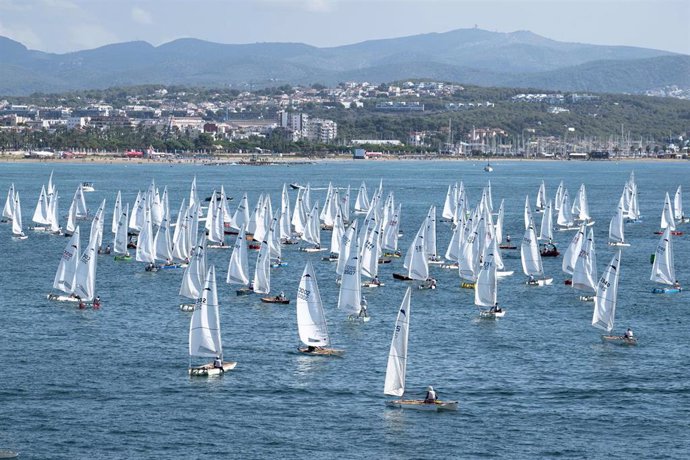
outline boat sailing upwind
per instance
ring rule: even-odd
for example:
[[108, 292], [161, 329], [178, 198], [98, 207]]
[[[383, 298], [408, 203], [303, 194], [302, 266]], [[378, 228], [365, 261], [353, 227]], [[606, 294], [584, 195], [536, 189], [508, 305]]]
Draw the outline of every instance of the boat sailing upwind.
[[[597, 285], [596, 295], [594, 301], [594, 308], [592, 320], [592, 325], [609, 333], [613, 330], [615, 317], [620, 270], [621, 249], [619, 249], [605, 270]], [[601, 340], [628, 345], [636, 345], [638, 340], [630, 336], [604, 335]]]
[[669, 225], [665, 230], [660, 239], [655, 251], [651, 275], [650, 280], [670, 287], [653, 288], [652, 293], [680, 293], [682, 289], [676, 277], [674, 263], [674, 259], [671, 229]]
[[429, 411], [457, 410], [458, 401], [428, 400], [421, 399], [405, 399], [406, 377], [410, 318], [411, 310], [411, 288], [408, 287], [398, 312], [388, 357], [384, 386], [384, 394], [397, 397], [402, 399], [390, 400], [386, 401], [386, 406], [404, 409], [411, 409]]

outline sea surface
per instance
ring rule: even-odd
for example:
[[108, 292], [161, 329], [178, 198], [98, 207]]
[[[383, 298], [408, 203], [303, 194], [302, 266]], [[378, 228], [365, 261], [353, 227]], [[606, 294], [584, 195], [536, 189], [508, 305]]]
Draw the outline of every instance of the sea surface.
[[[586, 184], [594, 225], [599, 275], [614, 253], [606, 244], [609, 224], [630, 171], [635, 171], [643, 222], [625, 225], [626, 236], [632, 246], [623, 250], [615, 332], [632, 327], [640, 341], [636, 348], [601, 342], [601, 331], [591, 326], [593, 304], [580, 301], [561, 270], [562, 257], [544, 259], [545, 273], [555, 278], [552, 287], [526, 287], [517, 251], [503, 251], [505, 263], [516, 275], [499, 281], [498, 301], [508, 314], [498, 321], [479, 320], [471, 290], [461, 289], [457, 271], [430, 267], [440, 286], [436, 291], [413, 291], [406, 395], [421, 398], [427, 385], [433, 385], [441, 398], [460, 401], [455, 413], [423, 413], [386, 408], [383, 383], [395, 318], [407, 284], [392, 279], [391, 273], [402, 270], [402, 258], [379, 268], [385, 288], [364, 290], [372, 318], [367, 324], [351, 322], [336, 307], [335, 265], [291, 246], [282, 248], [287, 267], [271, 270], [272, 293], [283, 291], [293, 300], [289, 305], [261, 304], [257, 295], [240, 297], [224, 282], [231, 250], [209, 250], [208, 262], [216, 265], [225, 358], [239, 362], [235, 370], [219, 378], [190, 378], [187, 374], [189, 314], [179, 310], [181, 271], [145, 272], [142, 262], [115, 262], [112, 256], [99, 255], [96, 286], [103, 305], [99, 311], [46, 301], [66, 238], [28, 232], [29, 240], [13, 241], [9, 224], [0, 224], [0, 448], [16, 450], [25, 459], [297, 458], [396, 459], [443, 458], [690, 458], [690, 292], [654, 296], [649, 278], [665, 191], [672, 196], [679, 184], [690, 193], [690, 162], [500, 162], [487, 174], [480, 162], [350, 162], [283, 166], [29, 163], [0, 165], [1, 205], [12, 181], [21, 195], [24, 225], [28, 227], [41, 188], [53, 170], [63, 222], [74, 190], [81, 181], [95, 182], [96, 192], [85, 194], [91, 210], [107, 199], [104, 243], [111, 242], [110, 223], [117, 190], [128, 203], [154, 179], [159, 188], [168, 187], [171, 211], [175, 214], [195, 175], [202, 200], [223, 184], [232, 201], [231, 212], [246, 191], [252, 208], [261, 192], [270, 192], [274, 209], [279, 207], [282, 183], [296, 182], [317, 187], [352, 187], [352, 202], [363, 179], [371, 192], [383, 178], [384, 196], [391, 190], [402, 205], [400, 246], [404, 253], [432, 203], [440, 216], [448, 184], [463, 180], [473, 204], [480, 198], [482, 187], [491, 179], [494, 208], [505, 199], [505, 230], [518, 245], [523, 234], [523, 203], [528, 193], [533, 204], [542, 178], [552, 199], [561, 179], [574, 199], [581, 182]], [[298, 339], [294, 298], [306, 260], [313, 261], [334, 346], [347, 351], [341, 360], [297, 354]], [[690, 234], [673, 238], [677, 276], [683, 285], [690, 287]], [[451, 235], [449, 223], [437, 223], [439, 253], [444, 253]], [[574, 232], [554, 232], [558, 248], [564, 252]], [[312, 198], [323, 202], [325, 190], [312, 192]], [[82, 245], [86, 243], [89, 223], [82, 225]], [[321, 233], [324, 248], [329, 245], [330, 232]], [[257, 251], [250, 251], [252, 274]]]

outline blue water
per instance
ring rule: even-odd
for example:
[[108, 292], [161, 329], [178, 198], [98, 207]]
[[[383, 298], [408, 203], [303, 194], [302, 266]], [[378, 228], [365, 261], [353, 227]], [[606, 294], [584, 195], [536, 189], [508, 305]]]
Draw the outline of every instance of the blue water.
[[[471, 200], [478, 200], [486, 180], [491, 178], [495, 208], [503, 197], [506, 204], [505, 231], [520, 242], [524, 197], [529, 193], [532, 204], [542, 177], [551, 198], [562, 178], [573, 197], [582, 181], [586, 184], [594, 224], [599, 272], [614, 252], [606, 244], [608, 225], [629, 172], [635, 168], [644, 223], [625, 225], [631, 247], [623, 250], [616, 331], [632, 326], [641, 341], [636, 348], [601, 343], [600, 331], [591, 327], [592, 303], [584, 303], [564, 281], [560, 257], [544, 259], [545, 272], [555, 278], [553, 287], [525, 287], [518, 255], [504, 250], [505, 263], [517, 274], [499, 282], [499, 302], [508, 312], [500, 321], [478, 321], [472, 291], [460, 288], [457, 272], [431, 266], [440, 288], [435, 291], [413, 291], [407, 380], [408, 396], [422, 396], [426, 385], [433, 384], [442, 398], [460, 400], [459, 412], [435, 414], [384, 408], [383, 380], [394, 321], [407, 284], [391, 280], [391, 274], [401, 269], [402, 259], [381, 267], [380, 276], [387, 286], [366, 292], [372, 319], [367, 325], [350, 323], [335, 307], [338, 295], [333, 264], [319, 260], [322, 255], [299, 253], [294, 246], [283, 248], [288, 267], [272, 270], [272, 292], [283, 290], [294, 302], [285, 306], [261, 304], [256, 296], [239, 297], [224, 282], [230, 251], [210, 250], [209, 261], [217, 266], [225, 358], [238, 361], [238, 368], [220, 378], [191, 378], [187, 375], [189, 314], [178, 310], [181, 271], [144, 272], [143, 264], [98, 257], [97, 290], [104, 304], [99, 312], [46, 301], [66, 238], [30, 233], [28, 241], [12, 241], [8, 224], [0, 224], [0, 252], [5, 260], [0, 271], [0, 448], [11, 448], [27, 459], [108, 458], [309, 458], [602, 458], [607, 457], [690, 458], [690, 315], [686, 292], [674, 295], [651, 295], [649, 255], [654, 251], [664, 194], [682, 184], [689, 193], [690, 163], [498, 162], [492, 174], [482, 172], [483, 164], [468, 162], [350, 162], [334, 164], [262, 167], [182, 165], [0, 164], [1, 199], [12, 181], [22, 197], [25, 227], [29, 224], [40, 189], [53, 169], [63, 216], [78, 182], [94, 181], [97, 191], [86, 195], [91, 209], [107, 198], [106, 243], [117, 189], [128, 203], [154, 179], [161, 189], [167, 184], [174, 214], [195, 175], [203, 198], [222, 185], [234, 199], [232, 210], [245, 190], [253, 206], [261, 191], [270, 191], [275, 209], [283, 181], [353, 187], [353, 201], [361, 179], [373, 190], [380, 178], [403, 204], [401, 248], [405, 251], [431, 203], [441, 210], [448, 184], [463, 179]], [[298, 281], [308, 257], [314, 262], [334, 345], [347, 351], [343, 360], [299, 355], [294, 303]], [[674, 238], [677, 275], [683, 285], [690, 286], [689, 235]], [[438, 224], [438, 252], [444, 253], [450, 236], [448, 224]], [[563, 251], [574, 233], [556, 232], [557, 245]], [[322, 232], [322, 240], [327, 247], [331, 233]], [[325, 191], [311, 195], [323, 202]], [[257, 253], [250, 253], [251, 271]]]

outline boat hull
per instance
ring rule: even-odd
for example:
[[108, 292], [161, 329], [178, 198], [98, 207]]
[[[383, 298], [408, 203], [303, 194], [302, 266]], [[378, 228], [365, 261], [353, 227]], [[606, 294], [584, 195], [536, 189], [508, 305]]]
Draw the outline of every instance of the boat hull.
[[682, 288], [653, 288], [651, 292], [654, 294], [671, 294], [678, 293], [682, 292]]
[[376, 284], [377, 283], [364, 282], [366, 283], [362, 283], [362, 287], [369, 288], [376, 288], [385, 286], [385, 284], [384, 283], [380, 283]]
[[232, 370], [237, 366], [237, 362], [222, 362], [222, 368], [213, 367], [213, 362], [202, 366], [195, 367], [191, 367], [187, 370], [190, 376], [201, 377], [206, 377], [218, 375], [221, 375], [226, 372]]
[[274, 297], [263, 297], [259, 300], [264, 303], [281, 304], [289, 304], [291, 300], [287, 299], [281, 299]]
[[196, 306], [196, 304], [193, 304], [187, 303], [185, 304], [180, 304], [179, 307], [181, 311], [186, 312], [193, 312]]
[[502, 310], [497, 312], [493, 312], [489, 310], [481, 310], [480, 313], [479, 317], [482, 319], [490, 319], [488, 320], [499, 318], [503, 318], [505, 315], [505, 310]]
[[629, 243], [619, 242], [609, 242], [608, 244], [609, 246], [620, 247], [629, 247], [630, 245]]
[[62, 302], [72, 302], [76, 303], [80, 301], [77, 297], [65, 295], [52, 294], [48, 294], [47, 297], [48, 300]]
[[610, 343], [621, 345], [637, 345], [637, 339], [633, 337], [634, 338], [627, 338], [623, 336], [602, 336], [602, 340], [605, 342]]
[[408, 276], [403, 274], [393, 273], [393, 278], [397, 280], [410, 281], [412, 281], [412, 278]]
[[541, 279], [536, 279], [530, 282], [529, 279], [526, 283], [527, 285], [538, 286], [542, 286], [551, 285], [553, 282], [553, 278], [543, 278]]
[[458, 401], [436, 401], [432, 403], [428, 403], [423, 400], [393, 400], [391, 401], [386, 401], [386, 406], [403, 409], [409, 409], [423, 411], [455, 411], [458, 407]]
[[318, 347], [311, 351], [305, 346], [297, 348], [299, 352], [310, 355], [323, 356], [333, 356], [340, 357], [344, 354], [344, 350], [340, 350], [328, 348]]

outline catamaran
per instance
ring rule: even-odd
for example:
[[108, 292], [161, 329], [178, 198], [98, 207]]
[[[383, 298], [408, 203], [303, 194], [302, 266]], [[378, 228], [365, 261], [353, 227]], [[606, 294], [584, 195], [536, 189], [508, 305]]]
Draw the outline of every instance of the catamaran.
[[303, 345], [298, 347], [298, 351], [307, 354], [327, 356], [341, 356], [345, 351], [330, 348], [331, 341], [329, 336], [322, 302], [314, 270], [311, 262], [307, 262], [301, 278], [297, 292], [296, 309], [299, 338]]
[[[237, 362], [231, 362], [223, 361], [223, 352], [220, 323], [219, 306], [216, 283], [215, 267], [211, 266], [208, 270], [198, 307], [194, 311], [190, 320], [189, 337], [189, 349], [190, 363], [188, 371], [190, 376], [209, 376], [220, 375], [236, 367]], [[209, 358], [215, 358], [214, 362], [194, 367], [191, 360], [196, 357]]]
[[457, 410], [458, 402], [454, 401], [411, 399], [404, 399], [408, 350], [408, 345], [411, 305], [411, 288], [408, 287], [402, 302], [397, 316], [389, 353], [384, 386], [384, 394], [401, 398], [399, 399], [386, 401], [386, 405], [390, 407], [430, 411]]
[[[597, 285], [592, 322], [593, 326], [604, 330], [609, 333], [613, 330], [617, 300], [617, 295], [620, 272], [620, 268], [621, 250], [619, 249], [605, 270]], [[637, 345], [637, 339], [627, 334], [622, 336], [612, 335], [606, 335], [602, 336], [602, 340], [610, 342], [619, 343], [627, 345]]]

